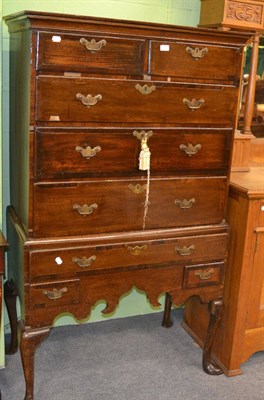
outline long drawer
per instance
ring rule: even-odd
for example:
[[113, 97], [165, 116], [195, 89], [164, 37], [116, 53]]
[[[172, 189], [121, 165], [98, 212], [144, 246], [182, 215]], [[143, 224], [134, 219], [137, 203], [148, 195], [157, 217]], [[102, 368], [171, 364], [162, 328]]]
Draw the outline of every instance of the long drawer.
[[77, 78], [46, 76], [38, 76], [36, 84], [36, 92], [37, 98], [35, 118], [38, 123], [50, 122], [54, 123], [59, 122], [69, 123], [80, 122], [116, 124], [117, 123], [154, 124], [182, 124], [186, 125], [199, 124], [212, 124], [232, 127], [235, 119], [237, 105], [238, 91], [235, 86], [194, 85], [181, 84], [152, 81], [154, 82], [126, 80], [90, 78]]
[[50, 128], [44, 129], [38, 128], [36, 132], [35, 175], [36, 179], [48, 179], [53, 178], [57, 179], [83, 177], [107, 177], [139, 175], [138, 159], [141, 148], [140, 137], [149, 136], [148, 143], [151, 153], [151, 175], [186, 174], [196, 173], [211, 174], [216, 171], [221, 174], [226, 174], [229, 167], [229, 157], [233, 135], [231, 129], [211, 129], [184, 128], [159, 129], [155, 128], [149, 129], [116, 128], [112, 129], [92, 128], [88, 129], [82, 128], [76, 129]]
[[145, 206], [146, 201], [147, 179], [133, 180], [115, 180], [83, 182], [69, 182], [53, 184], [41, 183], [34, 185], [34, 204], [33, 231], [35, 237], [52, 236], [62, 236], [105, 232], [126, 231], [148, 229], [169, 228], [173, 227], [221, 223], [224, 217], [227, 183], [225, 177], [191, 178], [151, 179], [149, 187], [149, 204], [147, 210]]
[[148, 265], [164, 264], [174, 262], [179, 264], [208, 262], [214, 260], [221, 260], [225, 259], [227, 250], [227, 233], [215, 234], [201, 235], [181, 237], [172, 239], [146, 240], [107, 245], [87, 245], [80, 247], [74, 247], [34, 250], [30, 252], [30, 271], [31, 281], [35, 279], [40, 279], [45, 276], [50, 279], [65, 276], [79, 275], [90, 273], [99, 273], [100, 271], [120, 269], [126, 270]]

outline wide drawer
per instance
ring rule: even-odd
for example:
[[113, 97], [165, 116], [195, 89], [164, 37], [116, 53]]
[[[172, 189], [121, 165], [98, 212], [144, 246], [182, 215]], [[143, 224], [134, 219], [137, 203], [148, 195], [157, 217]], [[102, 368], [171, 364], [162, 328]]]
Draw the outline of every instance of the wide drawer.
[[230, 86], [215, 86], [178, 84], [163, 82], [153, 82], [112, 79], [82, 78], [75, 78], [38, 76], [36, 86], [37, 101], [35, 119], [40, 123], [52, 121], [52, 123], [61, 122], [67, 123], [81, 122], [98, 123], [102, 124], [121, 123], [153, 124], [158, 123], [191, 125], [196, 124], [210, 124], [232, 126], [235, 120], [238, 91], [236, 87]]
[[177, 129], [134, 129], [130, 128], [124, 129], [119, 128], [111, 129], [94, 128], [88, 129], [81, 128], [73, 129], [48, 128], [36, 130], [36, 139], [35, 178], [40, 179], [53, 178], [57, 179], [83, 177], [97, 177], [134, 176], [139, 174], [138, 159], [141, 148], [140, 137], [149, 136], [148, 145], [151, 152], [151, 175], [186, 174], [206, 172], [212, 174], [214, 170], [226, 175], [228, 170], [232, 138], [232, 129], [199, 129], [195, 128]]
[[182, 79], [199, 79], [207, 81], [221, 81], [238, 82], [240, 78], [238, 74], [240, 70], [239, 66], [241, 61], [242, 53], [239, 48], [235, 48], [222, 46], [216, 46], [205, 44], [163, 41], [151, 41], [151, 53], [149, 70], [149, 74], [157, 76], [167, 76]]
[[31, 251], [30, 254], [30, 274], [31, 280], [45, 276], [51, 278], [70, 275], [76, 275], [95, 273], [106, 270], [125, 269], [133, 269], [139, 266], [172, 263], [189, 263], [206, 262], [214, 260], [221, 260], [225, 259], [227, 250], [227, 234], [213, 234], [209, 235], [202, 235], [183, 237], [171, 239], [147, 240], [143, 240], [140, 242], [127, 242], [122, 244], [93, 246], [89, 245], [78, 247], [48, 249]]
[[37, 70], [57, 70], [65, 72], [70, 71], [86, 73], [107, 74], [143, 75], [144, 58], [145, 50], [145, 40], [113, 37], [96, 35], [93, 33], [82, 35], [67, 34], [61, 33], [38, 32], [38, 43]]
[[147, 188], [147, 179], [129, 180], [79, 182], [52, 184], [39, 183], [34, 186], [34, 204], [33, 233], [35, 237], [52, 236], [62, 236], [93, 233], [138, 230], [147, 229], [168, 228], [206, 224], [221, 223], [224, 217], [225, 209], [227, 182], [225, 177], [208, 178], [164, 179], [151, 179], [149, 189], [149, 206], [145, 208]]

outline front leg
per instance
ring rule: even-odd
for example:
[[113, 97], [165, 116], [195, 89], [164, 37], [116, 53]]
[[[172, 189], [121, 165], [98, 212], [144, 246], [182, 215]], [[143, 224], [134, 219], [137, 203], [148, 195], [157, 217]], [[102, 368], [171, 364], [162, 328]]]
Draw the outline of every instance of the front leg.
[[24, 400], [34, 400], [34, 358], [35, 350], [46, 337], [48, 337], [50, 330], [48, 327], [32, 329], [27, 327], [25, 328], [21, 322], [21, 336], [20, 349], [23, 367], [26, 386], [26, 392]]
[[207, 374], [214, 375], [219, 375], [223, 373], [222, 369], [212, 360], [211, 356], [211, 352], [212, 346], [216, 331], [223, 314], [223, 303], [222, 298], [218, 300], [210, 301], [208, 305], [210, 314], [210, 317], [208, 326], [207, 333], [204, 344], [203, 353], [203, 369]]

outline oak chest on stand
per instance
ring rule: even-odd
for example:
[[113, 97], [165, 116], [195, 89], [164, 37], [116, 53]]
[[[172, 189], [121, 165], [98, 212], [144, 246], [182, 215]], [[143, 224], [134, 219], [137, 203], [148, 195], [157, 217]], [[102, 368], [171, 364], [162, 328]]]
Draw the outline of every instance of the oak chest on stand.
[[[182, 304], [191, 296], [199, 296], [200, 300], [211, 305], [211, 316], [203, 360], [204, 370], [209, 373], [222, 372], [211, 360], [210, 353], [215, 327], [220, 315], [224, 270], [227, 258], [228, 226], [225, 220], [232, 144], [237, 112], [243, 49], [249, 36], [241, 33], [223, 33], [212, 30], [35, 12], [25, 12], [5, 18], [11, 36], [11, 122], [10, 145], [11, 169], [11, 204], [8, 210], [8, 239], [10, 243], [9, 279], [13, 279], [18, 288], [22, 312], [22, 337], [20, 346], [26, 381], [26, 400], [33, 399], [33, 359], [36, 346], [47, 336], [55, 317], [64, 312], [71, 312], [78, 320], [86, 317], [95, 303], [103, 298], [107, 304], [104, 313], [112, 312], [118, 304], [119, 298], [134, 286], [145, 292], [152, 305], [159, 305], [159, 295], [168, 292], [167, 303]], [[163, 325], [170, 325], [166, 310]]]

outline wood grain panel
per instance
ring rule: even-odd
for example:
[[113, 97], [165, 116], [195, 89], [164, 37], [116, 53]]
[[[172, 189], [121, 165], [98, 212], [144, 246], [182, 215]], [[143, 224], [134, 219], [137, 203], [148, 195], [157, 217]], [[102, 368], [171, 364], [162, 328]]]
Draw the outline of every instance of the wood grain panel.
[[[232, 86], [183, 85], [164, 82], [153, 82], [112, 79], [86, 78], [74, 78], [43, 76], [38, 76], [36, 87], [37, 100], [36, 111], [36, 121], [46, 123], [52, 121], [53, 125], [60, 122], [73, 124], [77, 122], [108, 124], [118, 123], [157, 124], [181, 124], [185, 125], [200, 124], [232, 127], [236, 115], [238, 93], [237, 88]], [[88, 107], [75, 97], [79, 94], [86, 96], [90, 95], [94, 98], [100, 94], [101, 99], [94, 105]], [[184, 103], [184, 99], [193, 100], [205, 100], [199, 109], [192, 110]], [[136, 85], [152, 87], [156, 89], [149, 95], [142, 94], [136, 89]]]
[[[129, 127], [125, 129], [119, 128], [63, 129], [56, 128], [44, 129], [36, 129], [35, 175], [37, 179], [52, 179], [75, 178], [129, 176], [136, 176], [140, 175], [138, 158], [140, 153], [140, 140], [132, 133], [152, 130], [153, 134], [147, 142], [151, 152], [151, 176], [174, 174], [186, 175], [203, 173], [211, 175], [214, 171], [219, 173], [226, 174], [228, 170], [233, 132], [229, 129], [222, 129], [170, 128], [159, 129], [155, 128], [147, 129], [140, 128], [134, 129]], [[88, 159], [83, 156], [76, 148], [86, 149], [87, 147], [98, 148], [99, 145], [100, 151], [96, 155]], [[181, 147], [198, 146], [197, 152], [189, 155]]]

